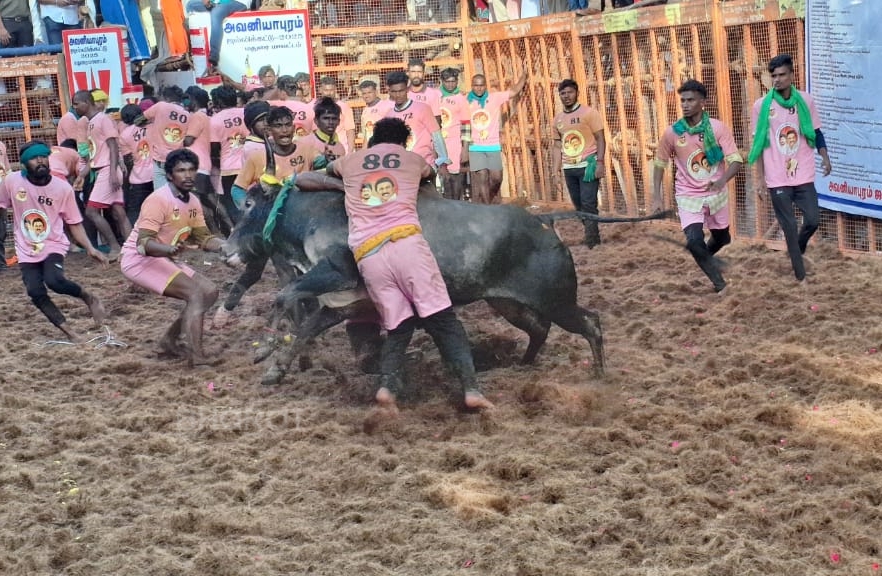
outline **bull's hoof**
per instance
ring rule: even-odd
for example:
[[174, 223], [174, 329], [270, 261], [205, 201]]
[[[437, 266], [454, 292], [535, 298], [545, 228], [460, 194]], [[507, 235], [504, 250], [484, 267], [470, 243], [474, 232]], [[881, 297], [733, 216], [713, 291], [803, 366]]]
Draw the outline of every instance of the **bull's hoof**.
[[277, 347], [277, 344], [275, 340], [269, 340], [262, 343], [254, 350], [253, 363], [259, 363], [265, 360], [274, 353]]
[[277, 366], [271, 366], [264, 374], [261, 380], [261, 384], [265, 386], [271, 386], [279, 384], [282, 380], [286, 374]]

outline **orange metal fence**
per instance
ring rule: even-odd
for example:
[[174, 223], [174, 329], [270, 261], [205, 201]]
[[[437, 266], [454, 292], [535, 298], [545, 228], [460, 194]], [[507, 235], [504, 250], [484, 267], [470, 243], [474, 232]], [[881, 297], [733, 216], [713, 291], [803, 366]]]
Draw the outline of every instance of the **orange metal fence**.
[[[513, 111], [504, 136], [508, 195], [539, 204], [567, 204], [566, 192], [553, 187], [551, 176], [552, 118], [561, 107], [555, 88], [560, 80], [570, 77], [579, 83], [582, 101], [599, 110], [605, 119], [608, 148], [607, 174], [601, 189], [601, 210], [634, 215], [645, 212], [651, 201], [652, 161], [660, 134], [681, 115], [676, 89], [685, 79], [696, 78], [709, 87], [708, 112], [733, 128], [737, 144], [746, 152], [750, 143], [749, 120], [751, 106], [772, 86], [766, 66], [771, 56], [787, 52], [795, 58], [797, 85], [806, 86], [804, 14], [795, 13], [792, 2], [744, 0], [685, 0], [675, 3], [580, 18], [570, 13], [514, 22], [467, 27], [465, 37], [467, 75], [483, 72], [491, 85], [507, 89], [525, 66], [529, 72], [527, 89]], [[770, 204], [759, 192], [764, 189], [753, 169], [745, 169], [730, 186], [733, 210], [733, 232], [737, 237], [775, 242], [781, 238]], [[836, 240], [842, 250], [882, 251], [880, 221], [822, 210], [821, 237]], [[666, 172], [666, 205], [673, 206], [670, 170]]]

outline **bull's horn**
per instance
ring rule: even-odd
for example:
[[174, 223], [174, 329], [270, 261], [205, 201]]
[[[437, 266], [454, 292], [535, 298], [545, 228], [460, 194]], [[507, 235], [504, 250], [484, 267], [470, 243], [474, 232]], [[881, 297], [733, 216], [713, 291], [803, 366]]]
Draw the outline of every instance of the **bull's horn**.
[[266, 167], [264, 173], [260, 179], [261, 188], [266, 196], [275, 196], [281, 188], [281, 181], [275, 176], [276, 170], [276, 166], [272, 138], [268, 136], [264, 139], [266, 159]]

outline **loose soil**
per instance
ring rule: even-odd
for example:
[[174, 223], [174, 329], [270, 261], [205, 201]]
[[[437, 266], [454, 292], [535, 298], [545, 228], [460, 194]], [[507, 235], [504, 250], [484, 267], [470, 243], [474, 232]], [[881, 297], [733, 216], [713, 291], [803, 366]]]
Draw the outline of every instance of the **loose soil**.
[[[67, 258], [67, 274], [105, 299], [114, 335], [129, 347], [44, 344], [61, 336], [29, 302], [15, 268], [0, 275], [3, 356], [0, 377], [0, 574], [130, 575], [555, 575], [710, 575], [879, 574], [882, 516], [882, 340], [879, 258], [842, 256], [832, 245], [818, 240], [808, 250], [815, 263], [807, 287], [797, 286], [784, 253], [740, 242], [723, 250], [731, 288], [718, 297], [682, 246], [681, 233], [667, 224], [603, 225], [604, 245], [591, 251], [580, 245], [577, 223], [557, 224], [578, 268], [580, 304], [599, 310], [605, 330], [607, 374], [595, 377], [587, 342], [555, 327], [534, 366], [518, 365], [527, 338], [481, 303], [459, 310], [473, 345], [481, 382], [497, 409], [484, 415], [458, 413], [449, 400], [450, 381], [428, 336], [419, 332], [412, 345], [423, 357], [410, 365], [410, 378], [421, 389], [393, 421], [378, 417], [371, 402], [374, 381], [355, 367], [342, 326], [323, 335], [281, 386], [259, 385], [264, 365], [251, 363], [254, 343], [267, 337], [265, 318], [277, 286], [272, 271], [247, 295], [228, 328], [206, 330], [207, 349], [220, 364], [198, 369], [154, 355], [157, 340], [179, 310], [178, 302], [133, 291], [115, 267], [105, 271], [78, 254]], [[235, 274], [211, 255], [189, 253], [189, 262], [225, 289]], [[75, 327], [90, 330], [87, 309], [77, 300], [54, 297]]]

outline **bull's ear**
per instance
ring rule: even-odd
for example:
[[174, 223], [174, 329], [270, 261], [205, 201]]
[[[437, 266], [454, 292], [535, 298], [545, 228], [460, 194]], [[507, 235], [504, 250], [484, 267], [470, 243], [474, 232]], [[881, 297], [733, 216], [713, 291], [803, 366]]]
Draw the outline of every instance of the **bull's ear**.
[[260, 179], [260, 183], [261, 189], [266, 196], [270, 197], [274, 197], [278, 194], [282, 187], [282, 182], [274, 176], [267, 174], [263, 174]]

